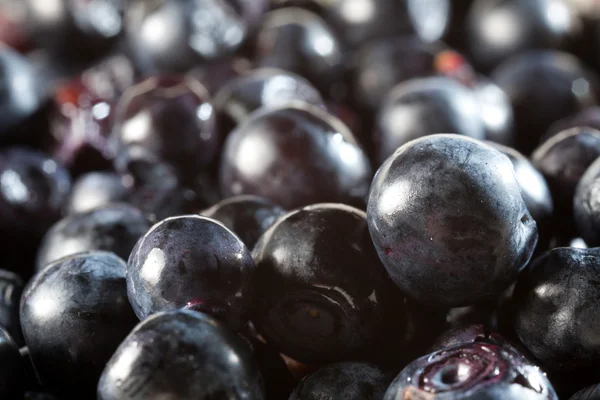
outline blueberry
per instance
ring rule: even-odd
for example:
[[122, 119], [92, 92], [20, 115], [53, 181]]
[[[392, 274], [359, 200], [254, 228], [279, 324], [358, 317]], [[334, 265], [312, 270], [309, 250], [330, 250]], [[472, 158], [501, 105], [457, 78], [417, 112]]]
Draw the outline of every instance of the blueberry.
[[408, 296], [433, 305], [456, 307], [494, 299], [515, 280], [532, 255], [538, 237], [536, 225], [523, 199], [510, 160], [500, 152], [481, 142], [458, 135], [434, 135], [410, 142], [400, 148], [382, 165], [372, 184], [367, 211], [370, 233], [378, 253], [392, 279]]
[[[126, 20], [128, 41], [143, 70], [157, 72], [184, 72], [199, 64], [229, 56], [237, 51], [258, 25], [267, 5], [267, 0], [223, 0], [213, 1], [187, 0], [177, 1], [159, 0], [154, 2], [138, 1], [132, 2], [127, 11]], [[159, 40], [155, 39], [158, 32], [161, 36]]]
[[89, 211], [95, 208], [126, 200], [128, 195], [128, 189], [119, 176], [111, 172], [90, 172], [80, 176], [74, 183], [72, 189], [65, 207], [66, 214], [75, 214]]
[[477, 100], [472, 91], [451, 79], [443, 77], [431, 77], [412, 80], [401, 84], [392, 89], [379, 110], [376, 120], [376, 146], [377, 160], [381, 164], [400, 146], [412, 140], [428, 135], [440, 133], [456, 133], [479, 139], [485, 139], [485, 128], [482, 121]]
[[435, 335], [438, 324], [443, 323], [443, 313], [438, 320], [435, 312], [412, 302], [394, 287], [378, 258], [369, 237], [365, 213], [349, 206], [338, 204], [317, 204], [292, 211], [282, 217], [264, 233], [252, 252], [257, 266], [257, 294], [253, 318], [258, 330], [268, 342], [290, 357], [305, 363], [318, 363], [357, 359], [398, 360], [402, 357], [409, 357], [427, 342], [428, 336]]
[[278, 68], [293, 72], [304, 77], [317, 86], [325, 93], [334, 94], [336, 85], [343, 85], [342, 77], [345, 71], [342, 48], [336, 35], [325, 22], [317, 15], [305, 9], [294, 7], [286, 7], [272, 11], [265, 16], [256, 38], [256, 61], [259, 66]]
[[248, 319], [248, 309], [254, 293], [255, 266], [249, 251], [239, 238], [222, 224], [209, 218], [191, 215], [167, 218], [155, 225], [140, 239], [132, 252], [128, 262], [127, 281], [129, 299], [138, 318], [142, 320], [157, 312], [187, 307], [212, 315], [226, 322], [234, 329], [241, 329]]
[[208, 92], [199, 82], [190, 77], [175, 77], [159, 76], [149, 78], [130, 88], [121, 98], [115, 112], [115, 122], [111, 139], [116, 155], [114, 162], [116, 170], [122, 174], [131, 175], [136, 185], [164, 186], [173, 182], [189, 184], [215, 160], [220, 149], [221, 140], [216, 131], [214, 110], [208, 99]]
[[511, 302], [514, 309], [512, 316], [513, 328], [521, 341], [540, 363], [558, 388], [565, 391], [572, 389], [577, 390], [596, 381], [595, 366], [600, 358], [600, 347], [594, 339], [597, 328], [596, 312], [598, 307], [600, 266], [600, 249], [556, 248], [535, 260], [519, 278]]
[[267, 200], [254, 196], [236, 196], [224, 200], [200, 213], [202, 215], [219, 221], [232, 231], [237, 234], [244, 243], [248, 249], [252, 249], [262, 234], [281, 216], [285, 213], [285, 210], [279, 206]]
[[516, 149], [527, 155], [535, 148], [552, 124], [577, 112], [588, 106], [595, 104], [597, 100], [595, 95], [597, 78], [591, 73], [574, 57], [565, 53], [539, 50], [526, 52], [515, 55], [500, 65], [493, 71], [492, 78], [508, 96], [513, 107], [515, 121]]
[[178, 310], [169, 312], [162, 312], [152, 316], [139, 324], [122, 343], [106, 366], [98, 385], [97, 395], [99, 400], [109, 400], [141, 398], [151, 400], [173, 398], [207, 400], [214, 399], [244, 399], [261, 400], [265, 399], [260, 374], [247, 344], [217, 321], [203, 314], [189, 310]]
[[324, 101], [316, 88], [304, 78], [293, 73], [271, 68], [254, 70], [232, 80], [220, 88], [214, 99], [215, 108], [219, 116], [219, 130], [225, 130], [225, 134], [249, 117], [251, 113], [262, 107], [275, 107], [280, 106], [287, 101], [299, 100], [325, 108]]
[[384, 400], [421, 398], [442, 399], [490, 399], [538, 400], [558, 399], [552, 386], [541, 370], [511, 348], [485, 343], [469, 343], [439, 350], [414, 361], [405, 368], [396, 378], [386, 392]]
[[583, 175], [577, 186], [573, 203], [574, 215], [577, 230], [583, 239], [586, 245], [594, 247], [600, 245], [600, 199], [597, 189], [600, 182], [600, 163], [597, 159], [589, 167]]
[[375, 365], [364, 363], [350, 362], [329, 365], [306, 377], [302, 381], [294, 391], [288, 400], [318, 400], [322, 399], [337, 400], [378, 400], [382, 399], [385, 392], [392, 379], [392, 377]]
[[149, 230], [150, 224], [139, 210], [127, 204], [110, 204], [81, 213], [71, 215], [59, 221], [46, 233], [38, 251], [36, 263], [36, 268], [39, 272], [49, 264], [64, 257], [83, 252], [99, 250], [112, 252], [123, 259], [127, 259], [138, 240], [142, 236]]
[[111, 253], [103, 252], [79, 253], [55, 262], [39, 273], [28, 284], [21, 299], [20, 314], [23, 333], [38, 375], [44, 387], [62, 398], [82, 399], [92, 397], [104, 366], [119, 344], [136, 324], [136, 318], [127, 300], [125, 275], [126, 263]]
[[0, 325], [0, 397], [8, 399], [18, 399], [20, 395], [22, 398], [26, 383], [25, 366], [23, 362], [17, 345], [7, 331]]
[[220, 186], [223, 197], [245, 194], [259, 195], [289, 209], [319, 202], [338, 202], [354, 204], [364, 204], [372, 172], [368, 159], [353, 135], [343, 123], [320, 108], [303, 103], [285, 105], [279, 108], [269, 109], [255, 113], [228, 136], [222, 155], [220, 173]]
[[494, 67], [514, 54], [533, 49], [558, 49], [564, 46], [573, 34], [576, 29], [578, 22], [571, 12], [567, 1], [543, 0], [476, 0], [470, 10], [467, 18], [468, 42], [470, 53], [475, 63], [480, 67], [486, 69]]

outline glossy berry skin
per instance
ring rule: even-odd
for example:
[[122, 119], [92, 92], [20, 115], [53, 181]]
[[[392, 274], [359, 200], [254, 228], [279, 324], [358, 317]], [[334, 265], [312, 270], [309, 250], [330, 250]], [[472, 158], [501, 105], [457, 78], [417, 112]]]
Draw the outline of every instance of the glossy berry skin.
[[539, 144], [542, 137], [553, 123], [596, 103], [597, 78], [588, 71], [584, 67], [577, 59], [566, 53], [547, 51], [529, 51], [512, 57], [500, 65], [493, 71], [492, 78], [508, 96], [512, 105], [515, 119], [516, 149], [527, 155]]
[[600, 245], [600, 197], [598, 194], [598, 187], [600, 183], [600, 163], [596, 160], [586, 171], [578, 184], [574, 199], [573, 206], [574, 215], [577, 231], [588, 245], [592, 247], [596, 247]]
[[339, 400], [381, 400], [392, 378], [378, 367], [372, 364], [353, 362], [348, 362], [329, 365], [306, 377], [299, 384], [288, 400], [318, 400], [322, 399]]
[[536, 225], [524, 201], [510, 161], [506, 156], [484, 143], [457, 135], [432, 135], [409, 143], [400, 148], [382, 166], [375, 177], [371, 189], [367, 211], [370, 233], [378, 253], [392, 279], [405, 293], [423, 302], [439, 306], [458, 307], [493, 299], [502, 293], [514, 280], [529, 260], [537, 243], [538, 235]]
[[0, 154], [0, 231], [13, 233], [17, 232], [38, 235], [43, 234], [48, 227], [60, 217], [60, 213], [71, 188], [71, 182], [69, 174], [63, 167], [44, 154], [37, 151], [25, 148], [11, 147], [3, 150]]
[[40, 95], [41, 83], [36, 75], [33, 67], [27, 59], [13, 50], [4, 46], [0, 46], [0, 70], [2, 70], [2, 75], [0, 75], [0, 83], [3, 89], [0, 98], [0, 134], [5, 134], [11, 128], [24, 121], [36, 112], [41, 105], [42, 100]]
[[24, 282], [18, 275], [12, 272], [2, 269], [0, 272], [0, 324], [18, 344], [23, 344], [19, 315], [19, 303], [24, 287]]
[[317, 204], [292, 211], [282, 217], [266, 231], [254, 248], [253, 254], [257, 267], [257, 294], [253, 319], [258, 330], [268, 342], [290, 357], [305, 363], [324, 363], [352, 359], [378, 358], [382, 356], [382, 349], [395, 357], [406, 356], [435, 331], [435, 318], [432, 312], [408, 301], [393, 285], [380, 262], [370, 241], [364, 212], [349, 206], [338, 204]]
[[256, 62], [262, 67], [279, 68], [293, 72], [304, 77], [321, 89], [324, 93], [333, 94], [334, 84], [344, 84], [341, 80], [344, 70], [343, 50], [336, 35], [320, 16], [304, 9], [295, 7], [287, 7], [269, 12], [263, 21], [256, 38]]
[[577, 22], [565, 1], [543, 0], [476, 0], [471, 8], [467, 19], [468, 33], [468, 43], [471, 55], [475, 63], [482, 68], [487, 69], [492, 68], [516, 53], [522, 52], [533, 49], [558, 49], [564, 46], [575, 31]]
[[400, 83], [412, 79], [437, 75], [441, 75], [453, 78], [462, 83], [469, 84], [476, 80], [473, 70], [467, 60], [460, 54], [438, 43], [431, 43], [425, 42], [413, 36], [401, 36], [397, 37], [386, 38], [364, 43], [356, 53], [356, 59], [354, 87], [354, 94], [356, 99], [360, 104], [369, 109], [374, 110], [380, 106], [390, 89]]
[[331, 26], [338, 32], [348, 46], [357, 46], [372, 39], [388, 37], [398, 34], [407, 34], [416, 36], [425, 41], [432, 42], [440, 39], [445, 31], [450, 20], [451, 2], [447, 0], [431, 0], [426, 2], [415, 0], [367, 0], [363, 2], [354, 4], [342, 1], [314, 0], [321, 9], [320, 12]]
[[123, 13], [126, 1], [120, 0], [96, 1], [92, 2], [68, 0], [24, 0], [27, 13], [27, 22], [35, 42], [40, 46], [63, 57], [89, 59], [95, 58], [103, 54], [113, 46], [123, 30]]
[[117, 107], [113, 132], [111, 139], [116, 155], [114, 166], [119, 173], [132, 176], [136, 185], [150, 184], [154, 186], [167, 184], [172, 181], [190, 183], [199, 173], [213, 162], [218, 153], [221, 140], [217, 133], [215, 125], [215, 115], [206, 90], [199, 82], [189, 77], [150, 77], [131, 88], [121, 98]]
[[525, 202], [530, 213], [537, 224], [539, 236], [538, 247], [541, 251], [546, 249], [553, 234], [554, 202], [548, 183], [540, 171], [533, 165], [531, 161], [519, 152], [512, 148], [495, 143], [489, 142], [487, 143], [508, 157], [513, 165], [515, 175]]
[[228, 198], [205, 210], [199, 214], [219, 221], [233, 232], [237, 234], [244, 243], [248, 249], [252, 249], [262, 234], [281, 216], [285, 214], [285, 210], [279, 206], [267, 200], [254, 196], [237, 196]]
[[240, 329], [247, 321], [247, 314], [254, 291], [255, 266], [249, 251], [239, 238], [223, 225], [217, 221], [204, 217], [190, 215], [168, 218], [153, 226], [139, 241], [129, 257], [127, 276], [128, 296], [138, 318], [142, 320], [159, 311], [166, 311], [186, 307], [212, 315], [224, 321], [233, 329]]
[[[142, 69], [148, 72], [184, 72], [200, 64], [229, 56], [235, 53], [258, 25], [266, 9], [267, 4], [266, 0], [223, 0], [207, 2], [199, 0], [189, 0], [177, 1], [160, 0], [151, 2], [140, 1], [134, 2], [128, 7], [126, 20], [128, 41], [134, 52]], [[157, 40], [156, 32], [161, 32], [160, 40]]]
[[565, 385], [570, 388], [577, 390], [596, 381], [597, 377], [594, 367], [600, 357], [600, 346], [592, 339], [597, 331], [596, 313], [598, 306], [598, 278], [600, 274], [600, 249], [556, 248], [535, 260], [519, 278], [511, 302], [514, 311], [512, 315], [512, 327], [525, 347], [530, 351], [549, 375], [557, 387]]
[[578, 183], [588, 168], [600, 155], [600, 131], [589, 128], [572, 128], [551, 137], [532, 153], [532, 161], [536, 167], [545, 177], [553, 196], [558, 223], [563, 231], [566, 229], [573, 233], [573, 201]]
[[595, 384], [583, 389], [579, 391], [569, 398], [569, 400], [600, 400], [600, 384]]
[[393, 400], [403, 398], [411, 399], [413, 398], [471, 400], [480, 399], [499, 400], [503, 399], [528, 400], [557, 400], [558, 398], [552, 386], [541, 370], [532, 364], [512, 348], [486, 343], [469, 343], [439, 350], [414, 361], [399, 374], [388, 389], [383, 400]]
[[0, 397], [8, 399], [15, 399], [22, 398], [26, 384], [25, 365], [22, 361], [18, 346], [4, 327], [0, 326]]
[[319, 202], [363, 203], [368, 191], [372, 172], [367, 157], [353, 135], [343, 123], [323, 110], [303, 103], [286, 105], [279, 108], [259, 111], [228, 135], [222, 155], [219, 180], [221, 193], [224, 198], [235, 195], [250, 194], [261, 196], [289, 209]]
[[68, 216], [59, 221], [50, 228], [44, 237], [37, 253], [36, 268], [39, 272], [52, 262], [77, 253], [100, 250], [111, 252], [123, 259], [128, 259], [131, 251], [138, 241], [150, 228], [150, 224], [143, 214], [136, 208], [127, 204], [111, 204], [95, 208], [89, 211]]
[[190, 310], [178, 310], [169, 312], [162, 312], [152, 316], [139, 324], [122, 343], [106, 366], [98, 385], [97, 398], [101, 400], [143, 399], [156, 400], [167, 398], [207, 400], [212, 399], [250, 399], [265, 400], [260, 373], [247, 344], [218, 321], [206, 315]]
[[278, 107], [286, 102], [298, 100], [325, 108], [324, 101], [319, 92], [311, 83], [304, 78], [293, 73], [273, 68], [267, 68], [254, 70], [232, 80], [221, 88], [216, 94], [213, 102], [219, 117], [219, 129], [227, 133], [236, 126], [248, 118], [251, 113], [263, 107]]
[[463, 135], [478, 139], [485, 139], [485, 129], [481, 118], [477, 100], [472, 91], [451, 79], [442, 77], [427, 78], [411, 80], [401, 84], [392, 89], [378, 112], [376, 119], [376, 135], [375, 139], [378, 164], [383, 163], [397, 148], [412, 140], [428, 135], [442, 133], [451, 133]]
[[106, 363], [119, 344], [136, 324], [136, 318], [127, 300], [125, 275], [126, 265], [124, 261], [109, 252], [83, 253], [59, 260], [39, 273], [28, 283], [21, 301], [20, 311], [23, 333], [37, 372], [44, 387], [61, 398], [92, 398], [99, 378]]
[[114, 173], [110, 172], [89, 172], [79, 177], [74, 183], [65, 207], [65, 214], [74, 214], [89, 211], [97, 207], [104, 206], [112, 203], [125, 201], [128, 195], [128, 189], [123, 183], [122, 179]]

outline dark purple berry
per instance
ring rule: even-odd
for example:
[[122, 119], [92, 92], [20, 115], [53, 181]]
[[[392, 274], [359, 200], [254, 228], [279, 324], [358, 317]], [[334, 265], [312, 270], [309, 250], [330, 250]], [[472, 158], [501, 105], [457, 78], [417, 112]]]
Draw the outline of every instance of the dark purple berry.
[[255, 289], [254, 277], [256, 269], [249, 251], [239, 238], [222, 224], [209, 218], [189, 215], [168, 218], [153, 226], [139, 241], [132, 252], [128, 262], [127, 279], [129, 299], [138, 318], [142, 320], [157, 312], [172, 310], [185, 307], [206, 313], [225, 321], [232, 329], [241, 329], [248, 320], [248, 313]]
[[276, 203], [287, 209], [320, 202], [337, 202], [355, 204], [364, 204], [372, 174], [369, 161], [354, 136], [343, 123], [322, 109], [303, 103], [259, 111], [233, 131], [227, 139], [221, 161], [220, 176], [220, 186], [223, 197], [245, 194], [258, 195]]
[[213, 106], [208, 100], [208, 93], [200, 83], [191, 77], [172, 77], [162, 76], [149, 78], [126, 91], [120, 101], [116, 111], [112, 140], [115, 152], [115, 166], [118, 172], [132, 176], [136, 185], [163, 186], [173, 182], [191, 184], [199, 173], [203, 172], [215, 161], [219, 151], [221, 142], [216, 130]]
[[378, 253], [392, 279], [409, 296], [432, 305], [458, 307], [493, 299], [498, 296], [514, 281], [533, 253], [538, 237], [536, 225], [524, 201], [510, 159], [485, 143], [458, 135], [434, 135], [407, 143], [401, 147], [381, 167], [372, 184], [367, 211], [370, 233]]
[[535, 260], [519, 278], [511, 302], [513, 310], [511, 316], [513, 328], [520, 340], [545, 370], [557, 389], [571, 393], [597, 381], [595, 366], [600, 358], [600, 345], [594, 339], [598, 324], [596, 316], [600, 297], [600, 249], [556, 248]]
[[23, 333], [36, 370], [44, 387], [62, 398], [75, 399], [92, 398], [99, 378], [105, 365], [119, 344], [136, 324], [136, 318], [127, 299], [125, 274], [126, 266], [125, 262], [111, 253], [103, 252], [79, 253], [55, 262], [39, 273], [29, 282], [21, 299], [20, 313]]
[[221, 323], [206, 315], [190, 310], [179, 310], [170, 312], [162, 312], [152, 316], [139, 324], [122, 343], [106, 366], [98, 385], [97, 396], [98, 400], [115, 400], [141, 398], [151, 400], [170, 398], [207, 400], [212, 399], [240, 399], [265, 400], [262, 378], [253, 358], [250, 347]]
[[[429, 336], [436, 335], [437, 324], [436, 313], [413, 303], [394, 287], [378, 258], [369, 237], [365, 213], [359, 210], [342, 204], [317, 204], [293, 211], [282, 217], [266, 231], [254, 248], [253, 254], [257, 267], [257, 295], [253, 319], [259, 332], [283, 353], [303, 362], [317, 363], [356, 359], [383, 359], [409, 357], [427, 342]], [[443, 314], [439, 319], [443, 322]]]

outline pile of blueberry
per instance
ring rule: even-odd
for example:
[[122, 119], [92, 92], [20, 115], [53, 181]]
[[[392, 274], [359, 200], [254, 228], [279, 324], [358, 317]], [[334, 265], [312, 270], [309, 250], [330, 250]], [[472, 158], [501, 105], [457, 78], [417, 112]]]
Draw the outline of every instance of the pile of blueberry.
[[0, 400], [600, 400], [600, 151], [600, 3], [595, 0], [0, 0]]

